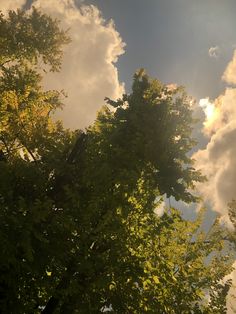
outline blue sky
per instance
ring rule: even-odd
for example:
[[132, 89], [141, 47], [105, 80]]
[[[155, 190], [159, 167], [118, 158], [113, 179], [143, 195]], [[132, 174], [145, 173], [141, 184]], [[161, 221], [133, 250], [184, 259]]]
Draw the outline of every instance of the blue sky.
[[[174, 82], [186, 86], [189, 93], [197, 99], [208, 96], [213, 98], [223, 91], [225, 85], [220, 79], [227, 64], [232, 57], [233, 51], [236, 44], [236, 21], [235, 17], [236, 7], [236, 0], [230, 0], [125, 0], [87, 0], [83, 3], [96, 5], [106, 19], [113, 19], [118, 30], [126, 44], [125, 54], [119, 58], [118, 65], [120, 80], [125, 82], [129, 90], [132, 76], [137, 68], [144, 67], [150, 75], [157, 77], [164, 82]], [[212, 47], [219, 46], [219, 58], [209, 57], [208, 50]]]

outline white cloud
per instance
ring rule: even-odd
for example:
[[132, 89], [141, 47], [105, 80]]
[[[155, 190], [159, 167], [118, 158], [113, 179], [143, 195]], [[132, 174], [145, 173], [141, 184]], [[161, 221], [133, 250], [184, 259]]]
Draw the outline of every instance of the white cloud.
[[58, 112], [57, 117], [63, 120], [67, 127], [78, 128], [82, 128], [89, 125], [94, 119], [97, 111], [104, 103], [104, 97], [118, 98], [124, 91], [124, 85], [119, 83], [118, 72], [115, 63], [120, 55], [124, 53], [124, 44], [112, 21], [107, 23], [102, 17], [98, 9], [94, 6], [82, 6], [78, 9], [75, 5], [73, 0], [36, 0], [33, 4], [35, 7], [61, 20], [61, 24], [64, 29], [69, 29], [69, 34], [72, 41], [65, 49], [62, 70], [60, 73], [47, 74], [45, 81], [46, 87], [60, 90], [64, 89], [68, 96], [65, 102], [65, 106], [63, 112]]
[[220, 50], [219, 46], [213, 46], [215, 47], [210, 47], [208, 51], [208, 55], [213, 58], [218, 58], [220, 54]]
[[26, 0], [1, 0], [0, 3], [0, 11], [2, 11], [4, 15], [5, 14], [6, 14], [8, 10], [16, 10], [17, 8], [21, 8], [26, 4]]
[[[205, 132], [209, 134], [213, 134], [215, 133], [236, 119], [236, 106], [234, 105], [236, 98], [236, 89], [234, 88], [226, 88], [224, 93], [217, 98], [213, 103], [209, 102], [209, 104], [205, 109], [208, 108], [208, 113], [204, 110], [206, 115], [205, 128]], [[209, 110], [211, 114], [209, 116]]]
[[[212, 102], [208, 98], [202, 99], [199, 104], [204, 110], [206, 118], [204, 123], [203, 132], [208, 135], [209, 141], [205, 149], [200, 150], [193, 155], [193, 157], [196, 161], [196, 167], [202, 171], [208, 178], [208, 182], [202, 184], [198, 184], [198, 188], [205, 201], [209, 201], [212, 205], [212, 209], [221, 214], [222, 218], [227, 224], [228, 226], [232, 226], [229, 220], [228, 214], [227, 205], [231, 200], [236, 198], [236, 113], [236, 88], [226, 88], [225, 92]], [[234, 314], [233, 307], [236, 311], [236, 301], [235, 297], [236, 289], [236, 269], [226, 279], [232, 278], [233, 284], [227, 296], [227, 314]], [[233, 62], [230, 62], [227, 68], [228, 73], [233, 73], [236, 60], [234, 55]], [[232, 76], [230, 81], [228, 76], [227, 82], [232, 81]], [[236, 266], [236, 261], [233, 265]]]
[[[200, 104], [204, 109], [206, 117], [203, 130], [209, 137], [209, 142], [205, 149], [200, 150], [193, 155], [193, 157], [196, 161], [196, 167], [202, 171], [202, 173], [206, 175], [208, 179], [208, 183], [199, 184], [198, 188], [205, 200], [208, 200], [212, 205], [213, 209], [221, 214], [227, 219], [227, 204], [234, 198], [236, 198], [236, 114], [236, 88], [226, 88], [225, 92], [212, 102], [208, 98], [201, 100]], [[233, 73], [233, 69], [236, 63], [236, 57], [234, 56], [233, 62], [230, 62], [226, 71], [228, 73]]]
[[234, 52], [233, 59], [229, 63], [222, 77], [223, 80], [230, 84], [232, 84], [236, 85], [236, 49]]
[[202, 173], [207, 176], [208, 180], [207, 184], [199, 184], [198, 187], [201, 193], [206, 199], [210, 201], [213, 206], [212, 208], [223, 215], [227, 215], [227, 204], [236, 196], [236, 145], [234, 145], [236, 142], [236, 121], [233, 121], [224, 127], [220, 128], [211, 138], [206, 148], [195, 153], [193, 157], [196, 161], [196, 165], [198, 169], [201, 169]]
[[216, 108], [214, 103], [210, 102], [209, 98], [204, 98], [199, 100], [199, 105], [203, 110], [205, 114], [206, 118], [206, 121], [204, 123], [205, 128], [204, 129], [205, 132], [208, 133], [208, 129], [209, 125], [211, 126], [216, 117]]
[[[66, 47], [63, 62], [62, 71], [59, 73], [48, 74], [44, 81], [46, 88], [51, 89], [65, 90], [68, 96], [64, 101], [65, 105], [63, 111], [57, 113], [57, 118], [61, 119], [67, 127], [78, 128], [82, 128], [87, 126], [95, 119], [97, 110], [104, 104], [104, 97], [119, 98], [124, 91], [124, 84], [119, 83], [118, 71], [115, 65], [120, 55], [124, 53], [124, 44], [112, 21], [106, 22], [102, 17], [98, 9], [94, 6], [89, 6], [81, 5], [83, 0], [35, 0], [32, 5], [48, 14], [59, 19], [63, 28], [68, 29], [72, 42]], [[10, 8], [14, 10], [21, 7], [26, 4], [26, 0], [0, 0], [0, 9], [5, 14]], [[80, 4], [79, 10], [75, 4]]]

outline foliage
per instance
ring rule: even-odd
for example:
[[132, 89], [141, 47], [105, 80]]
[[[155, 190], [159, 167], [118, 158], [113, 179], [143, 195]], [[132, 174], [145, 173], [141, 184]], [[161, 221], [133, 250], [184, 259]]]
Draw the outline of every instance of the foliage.
[[[151, 173], [156, 186], [161, 194], [166, 194], [168, 197], [173, 196], [178, 200], [182, 199], [188, 203], [197, 199], [187, 190], [194, 187], [194, 181], [202, 181], [204, 178], [192, 166], [193, 162], [188, 156], [188, 152], [192, 149], [195, 143], [191, 136], [192, 126], [194, 121], [192, 117], [191, 100], [186, 94], [182, 87], [171, 88], [154, 79], [150, 79], [142, 69], [134, 75], [134, 79], [132, 91], [131, 95], [125, 95], [117, 101], [106, 100], [109, 104], [116, 108], [115, 115], [110, 115], [105, 113], [98, 119], [98, 123], [106, 123], [103, 129], [107, 124], [107, 140], [114, 142], [112, 155], [113, 153], [116, 157], [118, 153], [126, 156], [129, 151], [127, 164], [134, 163], [138, 158], [142, 161], [140, 165], [137, 164], [136, 168], [142, 168], [144, 163], [150, 174]], [[127, 153], [123, 154], [122, 149]]]
[[194, 222], [185, 221], [177, 210], [172, 209], [158, 217], [154, 212], [163, 193], [188, 202], [196, 199], [189, 190], [194, 187], [194, 182], [204, 180], [193, 167], [188, 154], [194, 143], [191, 137], [192, 117], [188, 98], [181, 88], [171, 89], [156, 80], [152, 80], [142, 70], [135, 74], [132, 93], [116, 101], [106, 100], [115, 110], [105, 106], [99, 113], [96, 121], [86, 132], [65, 130], [59, 122], [54, 122], [51, 118], [54, 111], [61, 106], [60, 93], [56, 91], [44, 91], [41, 82], [42, 67], [47, 70], [48, 64], [52, 71], [59, 69], [62, 45], [68, 42], [67, 35], [59, 29], [59, 23], [33, 9], [31, 14], [10, 12], [8, 19], [1, 15], [0, 28], [1, 72], [0, 79], [0, 211], [1, 224], [0, 241], [2, 256], [0, 263], [0, 308], [2, 313], [83, 313], [98, 313], [109, 309], [114, 313], [225, 313], [225, 297], [230, 283], [221, 281], [230, 270], [230, 258], [225, 255], [222, 242], [224, 236], [218, 225], [214, 225], [208, 235], [201, 232], [201, 218]]
[[233, 243], [235, 247], [236, 245], [236, 231], [235, 233], [236, 225], [236, 200], [232, 200], [228, 205], [228, 211], [229, 219], [231, 223], [231, 229], [228, 234], [228, 239]]
[[236, 226], [236, 201], [234, 200], [232, 200], [228, 205], [230, 219], [232, 223], [234, 226], [235, 228]]
[[27, 61], [32, 65], [38, 65], [39, 61], [43, 61], [44, 65], [48, 64], [52, 71], [56, 71], [60, 69], [62, 53], [62, 45], [68, 43], [69, 39], [65, 32], [60, 30], [58, 26], [58, 22], [53, 20], [50, 16], [41, 13], [33, 8], [32, 13], [28, 14], [23, 11], [10, 11], [7, 19], [2, 13], [0, 19], [0, 60], [1, 66], [11, 62], [24, 63]]

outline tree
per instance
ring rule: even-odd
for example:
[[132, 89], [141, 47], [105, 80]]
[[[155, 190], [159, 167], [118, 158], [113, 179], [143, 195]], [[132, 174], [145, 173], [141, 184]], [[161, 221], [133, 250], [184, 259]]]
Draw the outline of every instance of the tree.
[[236, 201], [234, 198], [232, 201], [228, 203], [228, 217], [231, 224], [229, 232], [227, 236], [229, 240], [234, 246], [235, 248], [236, 242], [236, 234], [235, 230], [236, 226]]
[[233, 200], [228, 204], [229, 216], [231, 221], [235, 228], [236, 224], [236, 201], [234, 200]]
[[[61, 31], [57, 22], [35, 10], [30, 14], [10, 11], [8, 17], [0, 16], [0, 48], [1, 52], [0, 63], [0, 145], [1, 157], [0, 168], [1, 178], [0, 182], [1, 230], [1, 250], [3, 258], [1, 260], [1, 294], [0, 301], [2, 313], [16, 312], [29, 313], [35, 303], [35, 295], [40, 298], [39, 292], [44, 296], [45, 284], [44, 275], [48, 265], [51, 247], [48, 236], [52, 236], [44, 225], [46, 220], [49, 227], [53, 204], [48, 196], [50, 186], [48, 182], [51, 171], [64, 152], [64, 150], [71, 140], [71, 134], [63, 129], [60, 123], [52, 123], [50, 116], [55, 109], [61, 106], [60, 93], [56, 91], [43, 91], [41, 84], [41, 72], [48, 70], [54, 71], [59, 70], [62, 52], [62, 45], [66, 44], [69, 40], [65, 32]], [[42, 64], [43, 68], [38, 65]]]
[[[114, 313], [191, 313], [225, 313], [224, 303], [229, 283], [221, 280], [230, 270], [230, 258], [223, 256], [222, 245], [223, 234], [216, 225], [206, 236], [199, 231], [200, 221], [186, 222], [174, 208], [159, 218], [154, 212], [163, 194], [190, 202], [197, 199], [190, 191], [196, 182], [204, 179], [194, 168], [188, 154], [194, 144], [191, 136], [192, 118], [189, 99], [182, 88], [171, 89], [158, 81], [150, 78], [141, 70], [135, 74], [132, 92], [117, 101], [107, 100], [108, 105], [103, 107], [93, 125], [85, 131], [64, 130], [62, 124], [51, 119], [53, 112], [61, 106], [60, 93], [56, 91], [44, 91], [41, 85], [41, 62], [44, 69], [54, 71], [60, 68], [62, 46], [69, 41], [65, 32], [61, 31], [57, 22], [33, 9], [31, 14], [10, 12], [7, 18], [1, 16], [0, 25], [1, 72], [0, 81], [0, 209], [1, 221], [0, 238], [2, 257], [0, 264], [0, 307], [2, 313], [98, 313], [109, 309]], [[207, 304], [206, 291], [210, 296]]]

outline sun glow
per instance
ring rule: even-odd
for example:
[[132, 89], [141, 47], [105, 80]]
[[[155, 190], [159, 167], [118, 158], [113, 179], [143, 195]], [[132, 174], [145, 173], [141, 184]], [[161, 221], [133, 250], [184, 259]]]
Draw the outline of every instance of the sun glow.
[[206, 128], [207, 128], [213, 123], [217, 116], [217, 109], [214, 103], [211, 103], [209, 100], [209, 98], [203, 98], [205, 99], [200, 99], [199, 104], [200, 106], [203, 110], [205, 114], [206, 118], [204, 124]]

